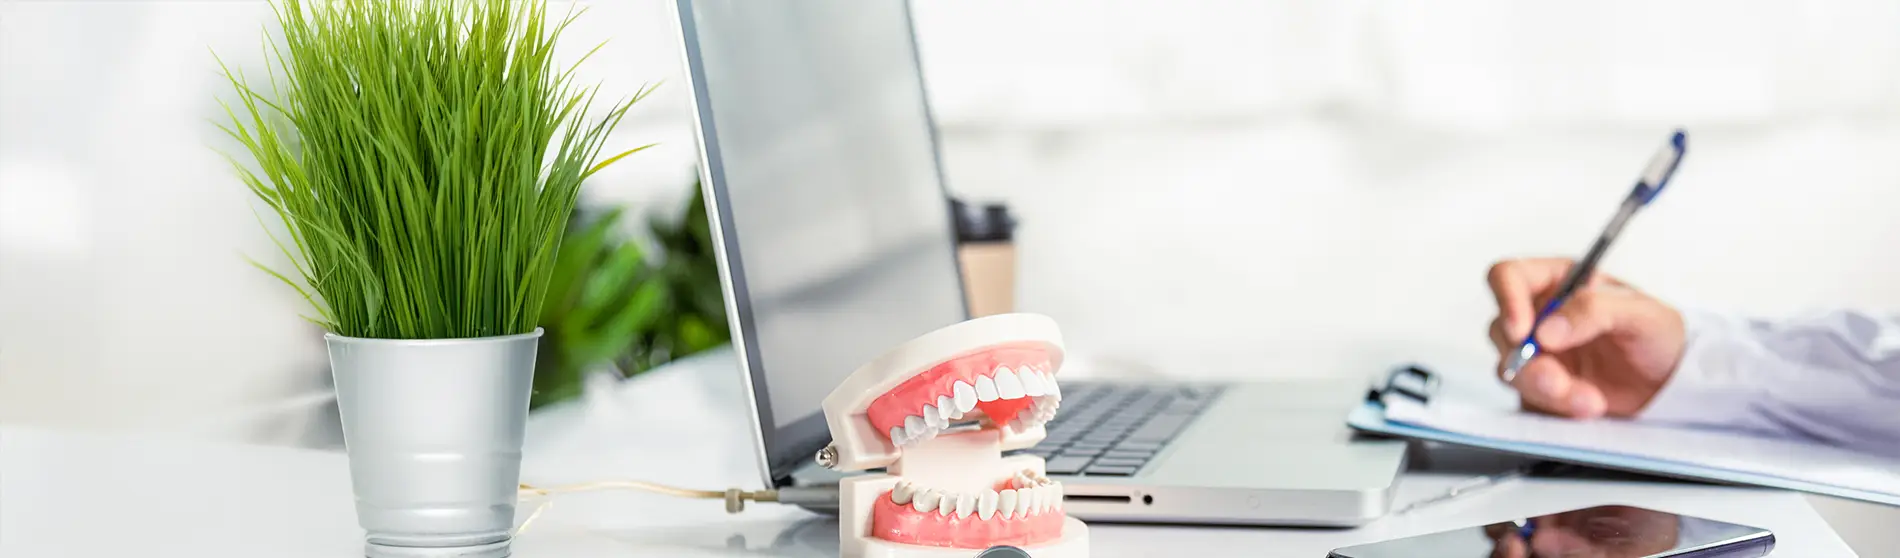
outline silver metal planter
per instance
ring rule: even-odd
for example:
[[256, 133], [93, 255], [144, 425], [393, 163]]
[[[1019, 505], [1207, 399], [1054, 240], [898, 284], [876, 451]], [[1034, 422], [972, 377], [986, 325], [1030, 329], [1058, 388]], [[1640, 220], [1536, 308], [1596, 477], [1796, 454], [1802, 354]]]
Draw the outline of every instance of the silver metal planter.
[[538, 329], [528, 334], [470, 339], [406, 340], [326, 336], [349, 461], [359, 523], [367, 531], [366, 554], [369, 558], [426, 557], [496, 558], [509, 556], [523, 441], [538, 341], [543, 332]]

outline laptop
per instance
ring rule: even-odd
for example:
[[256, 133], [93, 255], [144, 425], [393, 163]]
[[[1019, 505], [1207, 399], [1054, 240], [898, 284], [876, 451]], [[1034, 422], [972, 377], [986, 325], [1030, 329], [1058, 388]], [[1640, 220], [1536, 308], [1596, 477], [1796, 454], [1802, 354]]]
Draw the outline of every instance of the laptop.
[[[703, 183], [736, 355], [746, 376], [764, 483], [777, 488], [834, 483], [840, 474], [818, 467], [813, 456], [830, 441], [819, 403], [851, 371], [892, 346], [967, 318], [952, 218], [908, 5], [900, 0], [803, 0], [788, 3], [739, 0], [675, 0], [694, 104]], [[1062, 411], [1048, 426], [1048, 440], [1024, 451], [1046, 457], [1050, 476], [1065, 484], [1065, 511], [1085, 521], [1352, 527], [1384, 515], [1406, 456], [1403, 441], [1354, 439], [1343, 419], [1363, 395], [1363, 384], [1322, 381], [1181, 383], [1062, 380]]]

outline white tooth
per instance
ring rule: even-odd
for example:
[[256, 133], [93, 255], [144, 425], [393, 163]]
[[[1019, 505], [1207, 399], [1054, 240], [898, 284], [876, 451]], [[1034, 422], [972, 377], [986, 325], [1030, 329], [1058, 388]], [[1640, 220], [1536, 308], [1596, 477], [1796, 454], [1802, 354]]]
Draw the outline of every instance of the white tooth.
[[946, 492], [942, 495], [942, 499], [937, 511], [941, 516], [948, 516], [955, 512], [959, 497], [955, 494]]
[[960, 411], [954, 406], [954, 402], [951, 396], [946, 395], [939, 398], [937, 404], [940, 413], [948, 420], [957, 420], [961, 419], [964, 413]]
[[919, 512], [929, 512], [936, 509], [940, 500], [940, 490], [932, 488], [914, 495], [912, 502], [913, 509]]
[[[979, 401], [993, 401], [999, 398], [996, 385], [990, 377], [979, 375], [976, 381], [975, 388], [977, 396]], [[1002, 368], [997, 369], [1002, 371]]]
[[1065, 490], [1061, 483], [1053, 483], [1052, 488], [1056, 497], [1056, 505], [1057, 509], [1062, 509], [1063, 502], [1065, 501]]
[[908, 442], [905, 439], [907, 433], [903, 426], [893, 426], [890, 431], [889, 436], [892, 442], [897, 445], [904, 445]]
[[988, 490], [981, 493], [976, 503], [977, 507], [976, 510], [980, 519], [987, 520], [996, 514], [999, 502], [999, 497], [998, 493], [992, 490]]
[[927, 424], [934, 429], [941, 429], [947, 427], [948, 421], [942, 415], [938, 408], [933, 405], [925, 405], [923, 408], [922, 416]]
[[999, 512], [1004, 519], [1010, 519], [1016, 516], [1018, 503], [1018, 491], [1014, 489], [1006, 489], [1000, 492], [997, 506]]
[[1017, 399], [1025, 396], [1023, 385], [1017, 375], [1005, 367], [998, 367], [994, 378], [999, 398], [1004, 399]]
[[1011, 479], [1016, 488], [1025, 488], [1030, 486], [1028, 478], [1023, 471], [1018, 471]]
[[899, 505], [905, 505], [912, 501], [914, 494], [914, 486], [908, 481], [900, 481], [892, 491], [891, 496], [893, 503]]
[[975, 389], [969, 384], [961, 381], [957, 381], [953, 388], [954, 399], [957, 409], [966, 412], [973, 409], [978, 400]]
[[1055, 495], [1052, 486], [1041, 486], [1036, 490], [1041, 493], [1039, 502], [1041, 509], [1045, 512], [1052, 510], [1055, 506]]
[[1025, 489], [1017, 490], [1017, 497], [1015, 517], [1020, 519], [1028, 517], [1033, 507], [1033, 494], [1031, 490]]
[[1040, 374], [1031, 370], [1024, 369], [1018, 375], [1023, 387], [1025, 394], [1029, 396], [1042, 396], [1045, 392]]
[[904, 428], [914, 436], [919, 434], [928, 429], [928, 425], [921, 416], [915, 415], [911, 415], [905, 419]]
[[1059, 387], [1059, 383], [1056, 379], [1054, 374], [1047, 374], [1044, 379], [1045, 381], [1045, 390], [1048, 395], [1054, 396], [1059, 400], [1061, 393]]
[[1031, 500], [1031, 513], [1039, 514], [1046, 509], [1046, 498], [1045, 491], [1040, 487], [1029, 489]]
[[977, 501], [976, 495], [968, 493], [958, 494], [955, 513], [959, 517], [967, 517], [976, 510], [977, 505]]

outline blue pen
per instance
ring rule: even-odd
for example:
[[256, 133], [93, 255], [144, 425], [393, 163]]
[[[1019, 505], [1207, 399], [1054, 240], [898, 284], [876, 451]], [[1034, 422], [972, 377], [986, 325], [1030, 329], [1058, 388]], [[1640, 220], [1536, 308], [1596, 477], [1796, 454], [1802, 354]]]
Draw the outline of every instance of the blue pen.
[[1653, 200], [1664, 188], [1679, 165], [1686, 150], [1686, 134], [1678, 129], [1666, 145], [1655, 155], [1617, 212], [1582, 260], [1577, 263], [1563, 279], [1556, 294], [1539, 313], [1518, 351], [1510, 354], [1502, 371], [1502, 378], [1507, 383], [1513, 381], [1524, 365], [1539, 353], [1540, 349], [1534, 333], [1544, 320], [1556, 311], [1583, 285], [1587, 284], [1598, 262], [1631, 217], [1641, 208]]

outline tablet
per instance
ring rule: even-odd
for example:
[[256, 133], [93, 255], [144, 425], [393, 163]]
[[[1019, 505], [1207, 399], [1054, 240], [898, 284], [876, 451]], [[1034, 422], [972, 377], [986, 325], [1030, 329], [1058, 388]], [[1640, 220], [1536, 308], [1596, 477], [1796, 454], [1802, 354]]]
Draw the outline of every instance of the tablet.
[[1733, 558], [1766, 556], [1774, 547], [1774, 536], [1768, 530], [1631, 506], [1614, 505], [1593, 507], [1492, 524], [1337, 549], [1330, 554], [1330, 558], [1547, 558], [1585, 556], [1596, 558]]

